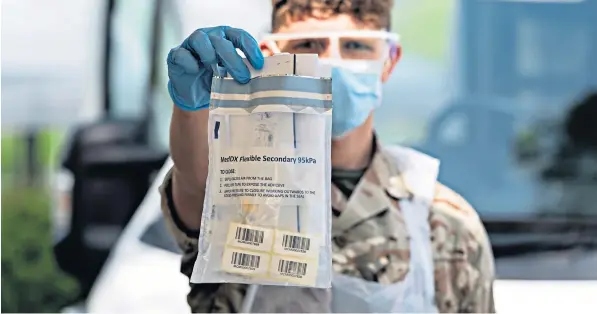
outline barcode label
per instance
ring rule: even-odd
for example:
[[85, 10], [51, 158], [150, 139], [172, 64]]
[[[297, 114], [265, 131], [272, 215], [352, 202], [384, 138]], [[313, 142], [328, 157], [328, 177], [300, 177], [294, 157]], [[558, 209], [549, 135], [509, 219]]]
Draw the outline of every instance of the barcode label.
[[232, 246], [245, 249], [261, 251], [270, 251], [273, 243], [273, 230], [255, 226], [231, 223], [228, 232], [226, 244]]
[[238, 267], [245, 268], [255, 269], [259, 268], [260, 262], [261, 257], [260, 256], [244, 253], [237, 252], [233, 252], [232, 255], [230, 262], [234, 267]]
[[299, 285], [308, 286], [313, 286], [316, 280], [318, 265], [318, 260], [293, 258], [285, 256], [274, 255], [270, 264], [270, 276], [277, 281], [291, 282]]
[[308, 238], [299, 236], [289, 235], [285, 234], [284, 236], [283, 234], [282, 246], [286, 249], [295, 251], [299, 251], [305, 253], [309, 250], [311, 242], [312, 241]]
[[240, 242], [243, 243], [254, 245], [258, 245], [263, 243], [264, 237], [264, 231], [245, 228], [239, 226], [236, 229], [235, 239]]
[[306, 275], [308, 263], [293, 261], [283, 260], [279, 260], [278, 265], [278, 272], [286, 275], [295, 276], [302, 278], [302, 276]]
[[242, 250], [226, 247], [222, 259], [222, 270], [232, 273], [247, 274], [262, 274], [267, 272], [270, 256], [271, 255], [263, 253]]
[[296, 233], [277, 230], [276, 233], [276, 237], [274, 245], [274, 250], [275, 254], [315, 258], [318, 256], [318, 243], [317, 238], [306, 234]]

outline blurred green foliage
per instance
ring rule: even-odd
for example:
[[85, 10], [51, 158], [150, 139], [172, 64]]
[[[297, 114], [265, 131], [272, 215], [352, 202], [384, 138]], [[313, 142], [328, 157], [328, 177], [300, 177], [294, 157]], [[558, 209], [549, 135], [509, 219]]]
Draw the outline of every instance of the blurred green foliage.
[[410, 0], [396, 6], [392, 13], [392, 31], [400, 34], [403, 47], [404, 53], [413, 53], [434, 61], [445, 62], [449, 60], [449, 49], [455, 38], [452, 36], [455, 18], [457, 0]]
[[[2, 173], [12, 172], [21, 170], [20, 167], [25, 166], [22, 164], [26, 155], [26, 147], [23, 135], [19, 133], [11, 133], [3, 131], [1, 139], [1, 159]], [[58, 156], [60, 144], [64, 138], [64, 132], [59, 130], [43, 130], [38, 135], [37, 151], [38, 153], [38, 160], [42, 167], [46, 168], [54, 164]]]
[[2, 186], [1, 257], [2, 274], [1, 281], [1, 304], [2, 312], [56, 312], [75, 298], [78, 290], [76, 282], [71, 278], [60, 272], [54, 260], [51, 240], [50, 205], [48, 193], [39, 188], [7, 187], [3, 182]]

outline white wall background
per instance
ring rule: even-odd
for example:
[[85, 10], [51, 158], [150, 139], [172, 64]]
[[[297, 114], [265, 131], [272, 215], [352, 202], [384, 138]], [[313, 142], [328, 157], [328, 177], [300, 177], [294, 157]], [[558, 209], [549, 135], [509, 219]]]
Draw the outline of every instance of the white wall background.
[[1, 14], [2, 66], [2, 129], [31, 126], [63, 125], [82, 120], [93, 119], [97, 114], [102, 101], [99, 91], [103, 38], [103, 31], [105, 0], [54, 0], [50, 1], [36, 0], [3, 0]]
[[272, 7], [271, 0], [210, 0], [206, 1], [188, 0], [178, 0], [180, 10], [179, 11], [183, 21], [183, 34], [189, 34], [197, 28], [210, 26], [227, 25], [239, 28], [243, 28], [259, 39], [259, 35], [265, 32], [269, 32]]

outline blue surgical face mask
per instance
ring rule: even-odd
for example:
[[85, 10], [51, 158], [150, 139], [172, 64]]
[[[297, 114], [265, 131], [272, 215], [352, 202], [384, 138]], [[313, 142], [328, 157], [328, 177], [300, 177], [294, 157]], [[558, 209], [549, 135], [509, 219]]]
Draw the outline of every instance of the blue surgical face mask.
[[353, 61], [336, 60], [333, 62], [329, 62], [332, 66], [332, 95], [333, 99], [332, 124], [332, 137], [337, 138], [342, 137], [364, 123], [372, 111], [381, 104], [382, 89], [381, 72], [383, 64], [379, 62], [359, 61], [352, 63]]

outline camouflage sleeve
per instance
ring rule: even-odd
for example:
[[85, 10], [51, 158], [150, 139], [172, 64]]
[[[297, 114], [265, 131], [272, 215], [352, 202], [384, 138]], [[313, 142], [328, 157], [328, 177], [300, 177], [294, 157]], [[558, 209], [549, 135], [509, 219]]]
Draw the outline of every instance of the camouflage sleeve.
[[[453, 252], [446, 255], [445, 262], [436, 271], [445, 271], [447, 280], [442, 286], [440, 282], [438, 301], [439, 307], [449, 312], [470, 313], [495, 313], [493, 286], [495, 275], [494, 259], [488, 235], [477, 213], [473, 208], [462, 196], [445, 186], [438, 184], [432, 210], [436, 217], [434, 219], [436, 224], [441, 224], [445, 227], [443, 231], [436, 235], [445, 240], [443, 247]], [[451, 303], [451, 306], [444, 306]]]
[[[232, 284], [194, 284], [190, 283], [190, 291], [187, 296], [187, 301], [193, 313], [235, 313], [239, 312], [246, 289], [246, 285]], [[176, 214], [174, 201], [172, 195], [172, 169], [169, 170], [160, 188], [161, 198], [161, 207], [168, 229], [175, 239], [182, 252], [181, 271], [184, 275], [190, 278], [198, 255], [198, 245], [199, 231], [188, 230]]]
[[472, 268], [478, 271], [479, 276], [471, 284], [470, 291], [462, 296], [460, 304], [461, 312], [476, 313], [496, 313], [494, 302], [493, 289], [493, 283], [495, 278], [494, 259], [491, 246], [485, 230], [480, 221], [477, 236], [478, 249], [476, 253], [469, 256], [469, 262]]

